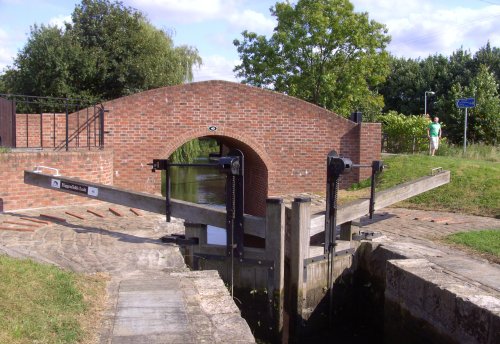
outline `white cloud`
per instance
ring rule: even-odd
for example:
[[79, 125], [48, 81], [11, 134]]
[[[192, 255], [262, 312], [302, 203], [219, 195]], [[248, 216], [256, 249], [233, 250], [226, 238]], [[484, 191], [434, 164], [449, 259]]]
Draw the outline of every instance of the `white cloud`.
[[131, 0], [127, 2], [136, 8], [146, 12], [152, 17], [161, 17], [171, 21], [183, 23], [190, 22], [198, 22], [219, 17], [229, 9], [232, 11], [233, 1], [213, 0], [181, 0]]
[[65, 27], [64, 23], [71, 23], [72, 19], [70, 15], [65, 16], [63, 15], [59, 15], [59, 16], [51, 18], [49, 21], [49, 25], [52, 26], [56, 26], [62, 29], [66, 28]]
[[[12, 65], [14, 53], [11, 51], [2, 47], [0, 47], [0, 75], [4, 69], [9, 65]], [[1, 42], [0, 44], [1, 46]]]
[[15, 50], [7, 32], [1, 28], [0, 29], [0, 74], [8, 65], [12, 65], [13, 61], [13, 57], [15, 56]]
[[241, 28], [241, 30], [245, 29], [252, 32], [256, 32], [262, 34], [270, 34], [276, 25], [276, 21], [273, 19], [261, 13], [251, 10], [244, 10], [241, 12], [236, 12], [227, 17], [231, 24], [236, 27]]
[[147, 14], [149, 18], [175, 23], [197, 23], [209, 20], [218, 20], [229, 23], [233, 30], [241, 31], [245, 29], [263, 34], [271, 32], [275, 25], [274, 19], [270, 18], [267, 11], [262, 13], [249, 9], [242, 8], [246, 4], [241, 0], [136, 0], [129, 0], [128, 3], [135, 8], [139, 9]]
[[233, 70], [235, 66], [240, 62], [238, 61], [230, 60], [223, 56], [217, 55], [210, 56], [202, 57], [203, 61], [203, 65], [201, 67], [194, 70], [194, 81], [217, 80], [223, 80], [236, 82], [237, 80], [234, 74]]
[[420, 57], [424, 58], [434, 54], [442, 54], [447, 56], [462, 47], [473, 52], [485, 45], [488, 40], [494, 45], [498, 40], [498, 32], [500, 32], [500, 6], [487, 6], [480, 8], [467, 8], [458, 6], [445, 8], [438, 2], [406, 0], [403, 6], [394, 6], [395, 1], [387, 0], [372, 1], [368, 0], [354, 0], [356, 11], [368, 11], [371, 18], [383, 23], [388, 27], [392, 40], [389, 49], [395, 55], [415, 58]]

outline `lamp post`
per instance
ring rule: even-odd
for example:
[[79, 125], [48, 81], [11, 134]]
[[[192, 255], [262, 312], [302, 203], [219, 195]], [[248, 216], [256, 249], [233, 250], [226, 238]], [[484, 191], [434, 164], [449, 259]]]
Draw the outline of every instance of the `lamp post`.
[[424, 116], [427, 116], [427, 94], [434, 95], [435, 95], [435, 92], [431, 91], [425, 91], [424, 96]]

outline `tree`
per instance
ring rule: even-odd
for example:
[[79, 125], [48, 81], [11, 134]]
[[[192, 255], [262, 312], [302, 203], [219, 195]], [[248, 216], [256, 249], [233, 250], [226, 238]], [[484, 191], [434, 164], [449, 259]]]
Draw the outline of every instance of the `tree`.
[[9, 92], [33, 95], [92, 98], [107, 100], [153, 88], [181, 83], [187, 80], [192, 80], [192, 67], [202, 62], [196, 49], [188, 46], [175, 47], [169, 34], [152, 26], [141, 12], [125, 6], [121, 3], [107, 0], [83, 0], [75, 8], [72, 14], [72, 22], [67, 24], [64, 29], [50, 26], [33, 26], [27, 43], [19, 53], [12, 68], [8, 69], [2, 78]]
[[386, 80], [380, 88], [380, 92], [384, 97], [385, 106], [384, 111], [394, 111], [407, 115], [424, 113], [420, 109], [422, 89], [425, 89], [425, 83], [421, 67], [418, 60], [402, 58], [391, 57], [390, 62], [390, 73]]
[[[477, 142], [482, 142], [488, 144], [497, 144], [499, 139], [500, 125], [500, 98], [498, 92], [498, 85], [494, 76], [485, 65], [481, 65], [478, 73], [472, 80], [469, 86], [463, 87], [458, 83], [453, 86], [451, 92], [452, 101], [460, 98], [471, 97], [476, 97], [476, 107], [469, 110], [467, 133], [468, 141]], [[456, 143], [460, 143], [463, 138], [464, 122], [464, 110], [457, 109], [453, 101], [453, 104], [447, 104], [455, 109], [449, 113], [447, 126], [450, 138]]]
[[389, 72], [388, 65], [388, 54], [385, 49], [390, 40], [385, 26], [369, 19], [367, 13], [354, 13], [352, 4], [347, 0], [300, 0], [295, 4], [277, 2], [271, 9], [271, 14], [277, 18], [278, 23], [270, 39], [252, 32], [244, 31], [242, 41], [236, 39], [233, 43], [237, 48], [242, 63], [234, 69], [237, 76], [243, 78], [243, 83], [273, 89], [327, 108], [345, 116], [357, 109], [369, 114], [379, 112], [383, 106], [383, 98], [377, 93], [377, 86], [383, 82]]
[[491, 142], [498, 142], [498, 116], [497, 105], [499, 101], [500, 67], [500, 49], [491, 47], [488, 43], [473, 55], [468, 51], [461, 49], [456, 50], [451, 56], [435, 55], [422, 59], [391, 58], [391, 72], [386, 81], [380, 88], [386, 105], [384, 112], [393, 111], [407, 115], [423, 114], [425, 91], [433, 91], [437, 94], [427, 99], [427, 106], [429, 114], [439, 116], [442, 122], [447, 123], [446, 134], [451, 142], [460, 143], [463, 138], [464, 115], [463, 110], [459, 111], [456, 107], [455, 103], [458, 98], [469, 97], [476, 97], [478, 104], [477, 108], [471, 110], [472, 116], [469, 121], [470, 132], [468, 136], [472, 141]]
[[500, 86], [500, 48], [496, 47], [492, 47], [488, 41], [485, 46], [479, 49], [474, 56], [474, 61], [476, 66], [475, 71], [479, 70], [480, 65], [485, 65], [489, 67], [490, 72], [494, 74], [497, 82]]

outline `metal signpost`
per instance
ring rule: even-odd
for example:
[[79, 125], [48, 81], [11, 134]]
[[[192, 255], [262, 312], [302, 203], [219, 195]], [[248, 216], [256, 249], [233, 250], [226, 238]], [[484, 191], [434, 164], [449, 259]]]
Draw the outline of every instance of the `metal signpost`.
[[463, 152], [465, 155], [466, 151], [466, 149], [467, 143], [466, 145], [467, 135], [467, 126], [468, 108], [474, 108], [476, 104], [475, 103], [475, 98], [463, 98], [457, 100], [456, 103], [457, 108], [465, 108], [464, 132], [463, 148]]

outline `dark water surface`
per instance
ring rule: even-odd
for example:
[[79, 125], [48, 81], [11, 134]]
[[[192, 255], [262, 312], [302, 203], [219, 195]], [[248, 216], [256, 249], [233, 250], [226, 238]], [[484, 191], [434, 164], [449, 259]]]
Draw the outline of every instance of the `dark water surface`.
[[[225, 174], [220, 173], [218, 167], [196, 167], [171, 167], [171, 198], [183, 200], [194, 203], [212, 205], [215, 207], [225, 207], [225, 184], [226, 178]], [[226, 234], [225, 229], [211, 226], [208, 226], [208, 243], [213, 244], [226, 245]], [[199, 157], [192, 163], [209, 163], [209, 159], [205, 157]]]

